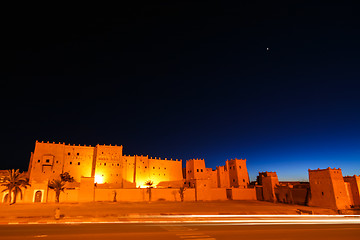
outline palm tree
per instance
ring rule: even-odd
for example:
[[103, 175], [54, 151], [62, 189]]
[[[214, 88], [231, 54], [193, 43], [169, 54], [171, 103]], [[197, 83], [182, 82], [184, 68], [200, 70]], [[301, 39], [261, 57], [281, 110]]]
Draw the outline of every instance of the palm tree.
[[153, 182], [154, 181], [149, 180], [145, 182], [145, 184], [147, 187], [147, 191], [149, 195], [149, 203], [151, 200], [151, 190], [153, 187], [152, 188]]
[[25, 178], [20, 180], [15, 184], [13, 191], [14, 191], [14, 198], [13, 203], [16, 203], [17, 195], [20, 194], [20, 199], [24, 198], [23, 197], [23, 195], [21, 187], [25, 188], [26, 190], [28, 185], [29, 186], [30, 186], [29, 182], [29, 178]]
[[[10, 169], [12, 170], [8, 170], [8, 175], [4, 177], [4, 182], [6, 182], [0, 185], [6, 187], [2, 192], [8, 191], [8, 195], [9, 203], [13, 205], [16, 201], [16, 197], [20, 192], [21, 200], [22, 198], [22, 187], [27, 188], [27, 186], [30, 186], [29, 181], [29, 179], [25, 178], [23, 174], [21, 173], [20, 173], [19, 169], [15, 170], [16, 169]], [[14, 193], [14, 201], [12, 198], [12, 193]]]
[[61, 191], [64, 192], [65, 187], [64, 187], [66, 182], [63, 181], [59, 179], [55, 179], [50, 182], [49, 182], [48, 186], [49, 188], [54, 190], [56, 195], [55, 203], [59, 203], [59, 199]]

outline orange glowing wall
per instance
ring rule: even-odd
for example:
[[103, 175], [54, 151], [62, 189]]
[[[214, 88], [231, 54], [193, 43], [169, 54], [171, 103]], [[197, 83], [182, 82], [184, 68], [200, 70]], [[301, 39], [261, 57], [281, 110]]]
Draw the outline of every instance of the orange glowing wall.
[[135, 156], [135, 174], [136, 178], [135, 179], [137, 187], [146, 187], [145, 184], [148, 181], [152, 181], [154, 187], [158, 186], [159, 184], [165, 188], [167, 182], [178, 181], [183, 182], [182, 167], [182, 161], [178, 160], [153, 158], [149, 158], [148, 156]]
[[195, 179], [208, 179], [209, 177], [209, 176], [206, 171], [205, 163], [204, 159], [191, 159], [186, 161], [186, 181], [189, 181]]
[[263, 200], [265, 201], [276, 202], [275, 190], [275, 186], [279, 184], [278, 178], [276, 172], [261, 172], [260, 171], [259, 176], [261, 179], [262, 187]]
[[311, 193], [311, 197], [309, 203], [310, 206], [315, 206], [326, 207], [334, 209], [346, 209], [350, 207], [350, 200], [345, 184], [342, 174], [341, 169], [336, 169], [326, 168], [328, 169], [309, 170], [309, 178]]
[[226, 164], [225, 166], [219, 166], [216, 168], [217, 172], [217, 177], [218, 187], [221, 188], [230, 188], [230, 180], [229, 175]]
[[247, 188], [247, 187], [249, 183], [249, 177], [246, 164], [246, 159], [234, 159], [230, 160], [226, 160], [226, 166], [228, 170], [229, 176], [230, 187], [241, 188]]
[[355, 175], [353, 176], [348, 176], [344, 177], [344, 181], [348, 183], [349, 183], [350, 187], [350, 192], [351, 190], [353, 200], [352, 201], [354, 206], [356, 207], [360, 207], [360, 176]]
[[69, 172], [74, 179], [79, 182], [81, 177], [91, 177], [93, 165], [94, 148], [87, 146], [74, 146], [66, 145], [63, 143], [56, 144], [47, 142], [47, 143], [36, 141], [34, 152], [31, 157], [31, 162], [30, 181], [41, 182], [59, 178], [60, 174], [64, 172]]
[[123, 146], [116, 146], [96, 145], [95, 154], [95, 160], [96, 164], [95, 173], [95, 182], [100, 183], [98, 184], [105, 183], [112, 183], [122, 185], [123, 173], [123, 159], [122, 154]]

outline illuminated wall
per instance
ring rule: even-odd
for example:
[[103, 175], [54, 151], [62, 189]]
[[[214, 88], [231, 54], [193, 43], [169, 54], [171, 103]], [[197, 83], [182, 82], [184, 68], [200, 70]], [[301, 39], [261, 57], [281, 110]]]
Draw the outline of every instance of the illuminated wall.
[[206, 168], [204, 159], [191, 159], [186, 162], [186, 180], [190, 187], [193, 187], [193, 183], [195, 179], [199, 180], [203, 180], [208, 179], [211, 187], [214, 188], [220, 187], [221, 188], [247, 188], [249, 183], [249, 178], [247, 169], [246, 164], [246, 159], [237, 159], [227, 160], [225, 166], [220, 166], [213, 170], [210, 168]]
[[180, 160], [150, 158], [147, 156], [131, 156], [123, 155], [123, 146], [96, 145], [95, 147], [87, 146], [66, 145], [63, 143], [46, 143], [36, 141], [35, 149], [31, 156], [29, 167], [30, 173], [30, 181], [37, 182], [46, 182], [53, 179], [58, 179], [60, 174], [64, 172], [68, 172], [73, 177], [76, 182], [80, 182], [81, 177], [93, 177], [96, 184], [109, 184], [113, 187], [122, 188], [127, 188], [144, 187], [144, 183], [150, 179], [155, 187], [160, 184], [164, 187], [180, 186], [183, 182], [182, 169], [182, 161]]
[[334, 209], [343, 209], [350, 208], [350, 198], [346, 188], [341, 169], [336, 169], [327, 168], [327, 169], [309, 170], [309, 178], [311, 193], [311, 197], [309, 203], [310, 206], [317, 206], [326, 207]]
[[226, 165], [228, 170], [230, 187], [241, 188], [247, 188], [247, 187], [249, 183], [249, 177], [246, 164], [246, 159], [231, 159], [233, 160], [228, 160], [226, 161]]
[[80, 181], [81, 176], [90, 177], [92, 173], [93, 162], [94, 158], [94, 147], [84, 146], [66, 145], [63, 143], [55, 144], [57, 143], [45, 143], [36, 141], [34, 153], [32, 154], [30, 168], [30, 181], [41, 182], [55, 179], [59, 179], [59, 175], [64, 172], [68, 172], [76, 181]]
[[350, 184], [350, 190], [352, 194], [353, 200], [353, 205], [356, 207], [360, 207], [360, 176], [355, 175], [353, 176], [348, 176], [344, 177], [344, 181]]

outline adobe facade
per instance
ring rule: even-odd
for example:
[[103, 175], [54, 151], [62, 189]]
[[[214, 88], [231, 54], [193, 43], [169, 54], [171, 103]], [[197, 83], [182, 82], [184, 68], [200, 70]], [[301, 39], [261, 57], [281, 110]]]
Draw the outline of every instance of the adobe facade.
[[340, 168], [336, 169], [327, 168], [325, 169], [308, 170], [309, 174], [309, 182], [279, 182], [275, 172], [260, 172], [257, 178], [256, 191], [257, 199], [266, 201], [313, 206], [328, 208], [338, 210], [354, 208], [360, 208], [360, 196], [359, 192], [360, 186], [360, 176], [347, 176], [343, 177], [342, 172]]
[[147, 156], [137, 156], [123, 155], [123, 146], [108, 146], [104, 145], [88, 146], [78, 146], [61, 143], [57, 144], [53, 143], [36, 142], [34, 151], [31, 155], [29, 170], [30, 176], [30, 182], [43, 182], [59, 178], [60, 173], [67, 172], [73, 177], [76, 182], [80, 182], [82, 177], [85, 178], [93, 177], [96, 184], [108, 184], [118, 188], [130, 188], [143, 187], [146, 181], [151, 180], [155, 186], [160, 184], [167, 187], [181, 185], [183, 181], [182, 170], [182, 161], [169, 159], [151, 158]]
[[[191, 159], [186, 161], [184, 169], [181, 160], [154, 158], [148, 156], [130, 155], [123, 154], [123, 147], [114, 145], [79, 146], [61, 143], [40, 142], [36, 141], [34, 151], [31, 155], [28, 170], [25, 174], [29, 179], [31, 186], [23, 190], [24, 199], [16, 198], [18, 202], [38, 202], [43, 203], [55, 201], [55, 192], [47, 186], [49, 181], [60, 178], [60, 174], [67, 172], [74, 178], [74, 182], [66, 183], [66, 190], [60, 196], [60, 202], [124, 201], [148, 201], [147, 181], [153, 182], [152, 200], [180, 201], [179, 188], [186, 187], [184, 201], [221, 200], [261, 200], [291, 204], [297, 204], [322, 207], [334, 209], [360, 208], [360, 176], [342, 176], [341, 169], [325, 169], [309, 170], [309, 182], [279, 182], [277, 172], [260, 172], [256, 183], [250, 183], [245, 159], [234, 159], [226, 160], [224, 166], [217, 166], [216, 169], [207, 168], [204, 159]], [[0, 186], [0, 200], [5, 203], [8, 198], [7, 191], [1, 192], [5, 188]], [[8, 171], [0, 171], [0, 182], [4, 180]]]
[[[65, 192], [60, 195], [60, 201], [71, 202], [106, 201], [147, 201], [145, 182], [149, 181], [153, 182], [152, 199], [175, 201], [179, 200], [179, 187], [186, 187], [185, 200], [189, 201], [200, 200], [256, 199], [255, 189], [249, 187], [249, 178], [246, 165], [246, 160], [240, 159], [227, 160], [224, 166], [219, 167], [215, 170], [206, 167], [204, 159], [191, 159], [187, 161], [185, 169], [182, 168], [182, 160], [164, 159], [135, 155], [124, 155], [122, 146], [101, 145], [91, 146], [81, 145], [77, 146], [63, 143], [40, 142], [36, 141], [34, 151], [31, 155], [28, 172], [31, 187], [24, 189], [24, 199], [17, 201], [30, 202], [54, 202], [55, 198], [54, 191], [48, 188], [48, 182], [54, 179], [59, 179], [61, 173], [67, 172], [74, 178], [74, 182], [67, 183]], [[4, 203], [6, 193], [5, 191], [1, 196]]]

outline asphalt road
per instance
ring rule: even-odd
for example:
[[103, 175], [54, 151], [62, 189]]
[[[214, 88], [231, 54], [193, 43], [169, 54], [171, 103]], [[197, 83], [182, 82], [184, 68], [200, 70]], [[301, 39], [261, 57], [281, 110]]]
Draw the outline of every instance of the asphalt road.
[[317, 239], [315, 240], [325, 239], [329, 240], [334, 239], [360, 239], [360, 224], [298, 224], [250, 225], [239, 225], [235, 223], [208, 224], [204, 223], [195, 223], [161, 224], [157, 223], [151, 224], [135, 223], [123, 223], [119, 224], [109, 223], [94, 223], [90, 224], [47, 224], [25, 225], [0, 225], [0, 239], [61, 239], [72, 240], [70, 239], [85, 240], [99, 239], [106, 240], [118, 239], [125, 240], [143, 240], [148, 239], [165, 240], [197, 240], [246, 239], [257, 240], [274, 239], [279, 240], [284, 239], [305, 240]]

